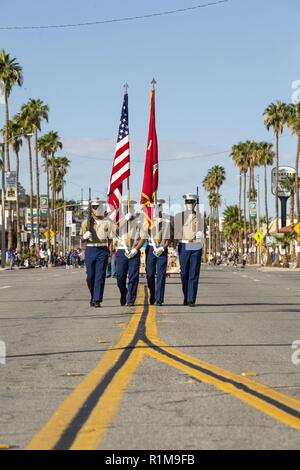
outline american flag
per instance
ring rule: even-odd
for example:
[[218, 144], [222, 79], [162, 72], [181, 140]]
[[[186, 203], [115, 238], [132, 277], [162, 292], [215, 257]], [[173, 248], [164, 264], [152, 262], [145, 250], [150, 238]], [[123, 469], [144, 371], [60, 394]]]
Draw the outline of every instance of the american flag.
[[127, 86], [125, 86], [126, 91], [125, 91], [122, 109], [119, 129], [114, 160], [112, 170], [108, 192], [109, 216], [114, 220], [118, 221], [119, 210], [122, 198], [122, 182], [130, 176], [130, 158], [129, 137], [128, 114], [128, 99]]

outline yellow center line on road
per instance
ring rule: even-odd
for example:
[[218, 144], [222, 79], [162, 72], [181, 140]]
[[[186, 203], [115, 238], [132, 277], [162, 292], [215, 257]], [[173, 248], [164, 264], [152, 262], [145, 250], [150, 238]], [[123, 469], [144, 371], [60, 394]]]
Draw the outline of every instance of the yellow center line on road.
[[157, 333], [156, 311], [154, 307], [150, 306], [146, 322], [146, 340], [144, 345], [147, 349], [146, 353], [155, 359], [170, 365], [183, 372], [197, 379], [210, 384], [227, 393], [232, 395], [262, 412], [295, 429], [300, 430], [300, 401], [290, 396], [273, 389], [265, 385], [243, 377], [237, 374], [208, 363], [179, 351], [160, 340]]
[[156, 306], [148, 306], [147, 291], [146, 286], [140, 286], [137, 300], [138, 304], [132, 317], [122, 334], [117, 344], [108, 349], [99, 363], [73, 391], [65, 400], [41, 430], [33, 438], [27, 448], [32, 450], [55, 449], [90, 450], [97, 449], [104, 438], [108, 429], [120, 406], [122, 399], [131, 379], [141, 362], [145, 354], [199, 380], [212, 385], [264, 413], [293, 428], [300, 430], [300, 401], [255, 381], [208, 363], [179, 351], [160, 340], [157, 331]]
[[[143, 354], [143, 350], [132, 351], [129, 347], [134, 338], [143, 313], [144, 290], [141, 285], [137, 299], [138, 305], [127, 327], [123, 332], [117, 344], [108, 349], [99, 363], [72, 392], [59, 407], [45, 425], [33, 438], [26, 448], [28, 450], [39, 450], [79, 448], [84, 449], [95, 449], [100, 439], [117, 411], [121, 398], [130, 379], [141, 359]], [[90, 417], [86, 419], [90, 411]]]

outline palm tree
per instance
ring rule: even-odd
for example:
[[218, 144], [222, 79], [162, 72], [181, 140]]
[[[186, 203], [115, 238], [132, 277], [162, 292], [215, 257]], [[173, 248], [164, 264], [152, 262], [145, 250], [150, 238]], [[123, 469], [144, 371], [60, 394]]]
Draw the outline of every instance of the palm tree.
[[46, 172], [47, 184], [47, 198], [48, 202], [47, 219], [48, 244], [48, 248], [50, 248], [50, 207], [49, 203], [50, 199], [50, 176], [49, 172], [50, 166], [50, 161], [51, 151], [50, 144], [48, 138], [48, 134], [46, 134], [38, 139], [38, 148], [41, 153], [42, 157], [44, 161], [44, 167]]
[[[296, 181], [300, 180], [299, 179], [299, 170], [300, 148], [300, 102], [290, 105], [289, 110], [289, 115], [287, 123], [289, 128], [293, 134], [297, 137], [297, 147], [295, 163], [296, 177]], [[300, 201], [299, 186], [296, 189], [296, 204], [297, 218], [297, 222], [300, 222]], [[300, 268], [300, 258], [299, 241], [298, 243], [297, 266], [297, 268]]]
[[[211, 182], [213, 187], [213, 191], [216, 192], [217, 197], [216, 199], [221, 202], [219, 191], [226, 178], [226, 174], [225, 170], [222, 166], [216, 165], [210, 169], [208, 173], [210, 176]], [[216, 215], [216, 250], [219, 254], [220, 250], [220, 241], [219, 218], [219, 203], [215, 205]]]
[[21, 106], [20, 115], [20, 119], [22, 128], [26, 138], [28, 146], [29, 165], [30, 187], [30, 203], [31, 225], [31, 239], [34, 235], [34, 229], [33, 222], [34, 224], [33, 215], [33, 170], [32, 153], [31, 140], [34, 130], [34, 118], [30, 104], [31, 103], [26, 103]]
[[[299, 171], [300, 149], [300, 102], [289, 105], [289, 115], [287, 120], [287, 124], [292, 133], [297, 137], [297, 147], [295, 163], [296, 177], [296, 182], [299, 178]], [[296, 188], [296, 203], [297, 217], [297, 221], [300, 222], [300, 201], [299, 188]]]
[[9, 134], [11, 139], [10, 144], [16, 156], [16, 183], [17, 187], [16, 204], [17, 240], [17, 251], [21, 252], [22, 247], [21, 242], [21, 227], [20, 218], [19, 195], [19, 170], [20, 166], [19, 155], [22, 144], [22, 138], [21, 136], [22, 132], [20, 116], [16, 114], [9, 122]]
[[221, 196], [217, 192], [213, 191], [209, 194], [209, 204], [211, 208], [213, 214], [214, 226], [214, 237], [213, 248], [214, 256], [215, 260], [217, 257], [217, 253], [221, 252], [220, 251], [220, 248], [218, 244], [219, 243], [218, 238], [219, 234], [218, 233], [219, 228], [218, 217], [219, 211], [219, 207], [221, 204]]
[[264, 184], [265, 206], [265, 215], [267, 227], [267, 235], [269, 235], [269, 226], [268, 203], [268, 199], [267, 176], [267, 166], [273, 165], [275, 154], [273, 150], [273, 144], [266, 142], [260, 142], [258, 145], [258, 163], [264, 167]]
[[271, 103], [265, 110], [263, 114], [264, 118], [264, 123], [268, 131], [272, 128], [276, 138], [276, 167], [275, 190], [275, 211], [276, 229], [277, 234], [279, 230], [278, 207], [278, 185], [279, 163], [279, 138], [283, 131], [284, 126], [287, 122], [289, 115], [289, 107], [284, 103], [280, 101], [276, 101], [275, 103]]
[[238, 243], [239, 245], [239, 239], [240, 233], [243, 228], [243, 221], [240, 215], [240, 211], [238, 205], [230, 206], [225, 208], [223, 215], [223, 232], [225, 240], [228, 240], [232, 246], [235, 253], [238, 254], [239, 250]]
[[247, 229], [246, 206], [246, 199], [247, 201], [246, 194], [247, 196], [246, 183], [247, 173], [249, 168], [249, 164], [246, 151], [246, 146], [242, 141], [232, 147], [231, 156], [235, 164], [239, 168], [240, 174], [240, 178], [239, 201], [239, 217], [241, 220], [241, 203], [242, 185], [241, 178], [243, 174], [243, 198], [244, 216], [243, 221], [244, 219], [244, 238], [247, 244]]
[[63, 208], [61, 216], [62, 215], [60, 224], [61, 228], [61, 234], [63, 235], [65, 231], [65, 227], [64, 212], [65, 201], [64, 188], [65, 182], [64, 177], [66, 176], [68, 169], [70, 165], [70, 160], [66, 157], [58, 157], [56, 158], [55, 159], [55, 180], [56, 178], [55, 184], [57, 195], [57, 200], [61, 192], [62, 194], [61, 207]]
[[[23, 82], [22, 68], [15, 58], [12, 58], [10, 54], [3, 49], [0, 52], [0, 80], [3, 84], [4, 90], [5, 114], [5, 156], [2, 157], [6, 159], [6, 171], [10, 172], [9, 144], [9, 108], [8, 103], [11, 92], [14, 85], [22, 86]], [[9, 211], [8, 224], [8, 246], [13, 246], [13, 222], [11, 214], [12, 214], [12, 202], [9, 202], [8, 207]]]
[[39, 162], [38, 155], [39, 151], [38, 146], [38, 133], [41, 129], [41, 122], [44, 120], [48, 121], [49, 106], [43, 103], [43, 101], [39, 99], [29, 99], [28, 105], [31, 115], [31, 123], [32, 131], [35, 137], [35, 146], [34, 144], [35, 152], [36, 180], [36, 188], [37, 192], [36, 196], [37, 218], [37, 224], [38, 244], [39, 242], [39, 236], [40, 214], [40, 198], [39, 169]]
[[[209, 223], [209, 248], [210, 246], [209, 254], [209, 258], [211, 255], [211, 251], [212, 247], [214, 252], [213, 241], [214, 240], [215, 240], [214, 234], [213, 213], [213, 208], [211, 204], [210, 203], [210, 198], [209, 201], [210, 210]], [[210, 195], [214, 190], [214, 182], [213, 182], [210, 174], [208, 173], [204, 179], [203, 178], [202, 184], [206, 192], [207, 191]]]
[[56, 249], [56, 219], [55, 212], [56, 200], [55, 177], [55, 158], [54, 156], [58, 149], [62, 149], [63, 145], [57, 132], [50, 131], [43, 137], [46, 138], [48, 151], [51, 156], [51, 175], [52, 197], [51, 209], [52, 211], [52, 226], [54, 233], [54, 249]]

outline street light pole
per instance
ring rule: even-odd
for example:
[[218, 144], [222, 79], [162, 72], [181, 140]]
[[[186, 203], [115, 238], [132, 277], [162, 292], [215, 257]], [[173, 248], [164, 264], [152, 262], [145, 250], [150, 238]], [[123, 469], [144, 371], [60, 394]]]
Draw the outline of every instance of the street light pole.
[[2, 233], [1, 242], [1, 267], [5, 269], [6, 263], [6, 234], [5, 213], [5, 163], [4, 148], [4, 144], [3, 133], [2, 135], [2, 141], [0, 145], [1, 149], [2, 163], [2, 230], [1, 235]]

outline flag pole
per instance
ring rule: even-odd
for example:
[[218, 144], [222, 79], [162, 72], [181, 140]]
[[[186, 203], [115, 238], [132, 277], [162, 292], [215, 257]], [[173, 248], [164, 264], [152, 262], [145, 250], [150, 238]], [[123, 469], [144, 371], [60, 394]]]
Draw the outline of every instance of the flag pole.
[[[157, 83], [157, 82], [154, 77], [151, 82], [152, 86], [152, 91], [155, 91], [155, 86]], [[157, 191], [155, 191], [154, 198], [155, 207], [157, 204]]]
[[[127, 211], [129, 214], [130, 206], [130, 176], [128, 176], [127, 181]], [[128, 94], [128, 90], [129, 86], [127, 82], [124, 85], [124, 90], [125, 94]]]
[[[130, 174], [127, 179], [127, 213], [131, 212], [130, 211]], [[130, 221], [127, 221], [127, 241], [129, 241], [129, 237], [128, 234], [131, 234], [131, 225]], [[129, 86], [127, 82], [124, 85], [124, 93], [127, 94], [128, 94], [128, 90]]]

